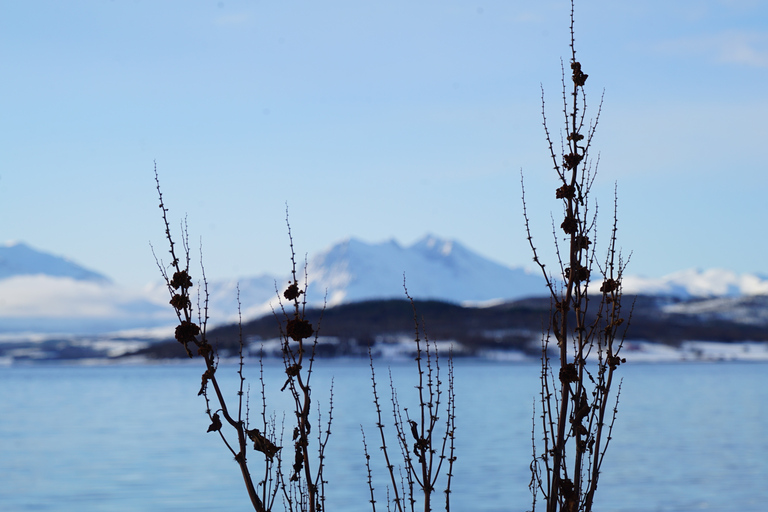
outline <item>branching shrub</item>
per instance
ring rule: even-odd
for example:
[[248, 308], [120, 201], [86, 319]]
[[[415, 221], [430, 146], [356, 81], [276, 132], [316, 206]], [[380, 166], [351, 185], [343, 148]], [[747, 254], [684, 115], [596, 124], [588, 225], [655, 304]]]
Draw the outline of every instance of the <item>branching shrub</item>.
[[[534, 432], [541, 436], [539, 445], [534, 433], [531, 489], [535, 511], [539, 496], [544, 500], [547, 512], [591, 511], [601, 469], [616, 417], [620, 387], [612, 399], [615, 371], [625, 360], [619, 355], [627, 325], [623, 316], [621, 282], [626, 263], [616, 247], [617, 224], [615, 192], [613, 227], [603, 263], [597, 261], [595, 245], [597, 210], [590, 195], [597, 171], [597, 162], [592, 163], [589, 153], [599, 118], [602, 102], [593, 121], [587, 121], [585, 84], [588, 77], [576, 57], [574, 34], [574, 6], [571, 2], [570, 80], [566, 81], [563, 69], [563, 104], [565, 139], [561, 136], [561, 150], [556, 153], [547, 123], [542, 89], [542, 112], [546, 137], [559, 183], [555, 196], [562, 204], [562, 223], [553, 229], [558, 264], [554, 274], [548, 272], [533, 242], [523, 189], [524, 218], [530, 246], [536, 263], [543, 273], [552, 301], [549, 328], [543, 337], [540, 406], [538, 421], [534, 421]], [[556, 353], [555, 363], [550, 358], [550, 350]]]
[[[267, 413], [263, 373], [261, 373], [262, 405], [260, 428], [249, 428], [249, 412], [245, 389], [242, 323], [240, 333], [238, 374], [239, 378], [235, 413], [228, 405], [217, 377], [218, 359], [216, 348], [207, 338], [207, 307], [208, 295], [204, 269], [201, 263], [203, 306], [197, 305], [196, 316], [191, 294], [193, 282], [190, 272], [190, 248], [186, 223], [181, 228], [182, 252], [178, 253], [172, 234], [157, 174], [155, 169], [156, 184], [171, 260], [167, 267], [155, 256], [156, 261], [167, 285], [170, 296], [170, 303], [176, 313], [179, 323], [175, 331], [175, 339], [182, 345], [190, 358], [200, 355], [205, 363], [199, 394], [204, 397], [210, 424], [208, 432], [217, 432], [240, 468], [246, 489], [254, 509], [259, 512], [271, 511], [280, 491], [285, 510], [292, 512], [321, 512], [325, 499], [323, 473], [324, 452], [330, 437], [332, 402], [325, 429], [318, 428], [317, 447], [318, 462], [315, 466], [312, 455], [312, 406], [310, 381], [318, 333], [304, 315], [306, 303], [306, 278], [301, 288], [297, 278], [295, 254], [289, 224], [288, 229], [291, 251], [292, 279], [283, 295], [288, 304], [279, 301], [285, 321], [281, 322], [282, 350], [287, 378], [282, 390], [288, 390], [293, 398], [295, 422], [292, 433], [294, 451], [290, 477], [283, 472], [282, 446], [278, 446], [275, 416]], [[262, 480], [255, 486], [247, 456], [247, 445], [253, 442], [253, 451], [258, 452], [263, 465]], [[236, 437], [236, 441], [226, 436], [225, 429]]]
[[[396, 512], [415, 511], [417, 507], [425, 512], [433, 511], [433, 495], [437, 489], [438, 480], [444, 479], [445, 511], [450, 511], [450, 497], [455, 457], [455, 400], [453, 380], [453, 362], [450, 353], [447, 361], [448, 371], [447, 384], [441, 380], [439, 357], [436, 344], [430, 341], [420, 324], [414, 301], [405, 290], [413, 308], [415, 336], [417, 383], [418, 404], [414, 413], [409, 412], [408, 407], [402, 406], [390, 372], [390, 389], [394, 434], [400, 454], [401, 465], [395, 466], [386, 434], [372, 356], [369, 351], [373, 397], [377, 415], [377, 424], [385, 466], [388, 472], [390, 483], [387, 494], [387, 511], [391, 506]], [[372, 510], [377, 510], [370, 466], [370, 458], [363, 431], [363, 441]], [[440, 422], [441, 407], [444, 403], [445, 422]]]
[[[549, 273], [534, 244], [523, 185], [523, 215], [533, 258], [545, 278], [552, 303], [548, 327], [542, 338], [540, 398], [535, 408], [532, 436], [531, 488], [533, 511], [542, 499], [547, 512], [590, 512], [616, 418], [620, 388], [614, 373], [625, 360], [620, 355], [628, 323], [622, 311], [622, 280], [626, 263], [617, 247], [617, 202], [614, 190], [613, 226], [604, 259], [598, 260], [596, 250], [597, 208], [591, 196], [598, 165], [589, 155], [602, 107], [602, 98], [594, 120], [587, 120], [585, 85], [588, 77], [576, 57], [574, 34], [574, 8], [572, 0], [570, 15], [570, 44], [569, 81], [563, 66], [563, 106], [564, 122], [560, 150], [556, 151], [548, 126], [542, 87], [542, 116], [550, 154], [559, 183], [554, 195], [562, 207], [562, 222], [552, 224], [557, 263], [554, 273]], [[156, 257], [178, 320], [174, 336], [190, 357], [201, 357], [205, 366], [199, 393], [205, 400], [210, 432], [217, 432], [239, 467], [254, 510], [261, 512], [271, 511], [280, 495], [285, 510], [292, 512], [321, 512], [325, 507], [324, 459], [331, 433], [333, 389], [327, 419], [318, 418], [313, 435], [311, 380], [320, 324], [313, 326], [305, 316], [307, 283], [306, 262], [303, 283], [299, 281], [291, 231], [288, 224], [292, 266], [291, 279], [284, 291], [277, 290], [280, 314], [274, 312], [279, 323], [286, 380], [281, 389], [292, 397], [294, 418], [291, 429], [292, 454], [285, 458], [284, 427], [278, 428], [275, 414], [268, 414], [264, 378], [261, 372], [261, 410], [258, 428], [251, 428], [244, 373], [242, 322], [239, 340], [239, 382], [235, 407], [229, 407], [217, 378], [218, 360], [215, 346], [207, 339], [207, 280], [201, 263], [202, 289], [196, 302], [192, 301], [193, 280], [190, 271], [190, 248], [186, 222], [181, 226], [181, 251], [174, 242], [156, 171], [157, 192], [172, 262], [166, 266]], [[414, 310], [417, 386], [416, 406], [410, 409], [401, 403], [390, 372], [390, 389], [393, 432], [388, 439], [372, 357], [371, 378], [378, 433], [388, 479], [386, 509], [398, 511], [433, 510], [438, 486], [445, 494], [445, 510], [449, 512], [455, 455], [455, 401], [452, 357], [447, 358], [447, 382], [442, 381], [437, 345], [426, 337], [413, 301], [406, 291]], [[371, 508], [377, 510], [368, 445], [361, 425]], [[261, 461], [260, 480], [254, 484], [246, 453], [250, 442]]]

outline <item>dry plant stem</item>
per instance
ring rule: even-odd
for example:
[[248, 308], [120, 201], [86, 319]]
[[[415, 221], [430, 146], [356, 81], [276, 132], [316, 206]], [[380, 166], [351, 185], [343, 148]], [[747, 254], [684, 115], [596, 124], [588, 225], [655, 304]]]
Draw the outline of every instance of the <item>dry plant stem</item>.
[[[172, 305], [179, 321], [175, 336], [191, 358], [196, 354], [203, 358], [206, 367], [199, 392], [205, 399], [207, 415], [211, 421], [208, 432], [217, 432], [239, 466], [254, 509], [259, 512], [272, 510], [277, 494], [281, 489], [285, 508], [290, 511], [319, 512], [324, 509], [325, 483], [323, 476], [325, 450], [331, 434], [333, 389], [331, 385], [331, 401], [325, 430], [322, 429], [322, 418], [318, 416], [317, 452], [318, 465], [314, 469], [310, 452], [311, 418], [311, 389], [310, 382], [318, 334], [305, 318], [307, 277], [305, 265], [304, 287], [299, 289], [292, 236], [288, 224], [293, 280], [282, 295], [292, 306], [290, 315], [286, 310], [281, 299], [280, 304], [285, 320], [280, 326], [283, 342], [283, 355], [287, 377], [283, 390], [289, 389], [294, 402], [295, 426], [293, 430], [294, 458], [290, 479], [282, 471], [281, 447], [272, 442], [277, 432], [275, 417], [267, 415], [266, 397], [262, 365], [260, 373], [262, 402], [261, 429], [248, 430], [248, 404], [242, 403], [245, 398], [244, 355], [244, 342], [240, 317], [237, 406], [235, 417], [227, 405], [216, 375], [218, 360], [216, 349], [207, 340], [208, 293], [204, 269], [201, 267], [204, 304], [201, 308], [198, 302], [197, 323], [193, 322], [194, 314], [190, 292], [193, 285], [189, 270], [190, 254], [186, 224], [182, 225], [183, 263], [178, 256], [167, 217], [167, 212], [160, 189], [158, 174], [155, 170], [157, 190], [172, 261], [168, 268], [155, 258], [168, 287]], [[260, 493], [255, 486], [247, 462], [246, 451], [248, 440], [254, 442], [254, 449], [262, 453], [264, 460], [264, 479], [259, 483]], [[236, 432], [237, 442], [229, 441], [224, 431], [225, 423]], [[240, 300], [238, 287], [238, 314], [240, 314]], [[314, 342], [306, 342], [314, 336]]]
[[[282, 458], [278, 454], [274, 458], [265, 457], [264, 472], [264, 477], [260, 484], [261, 488], [261, 493], [260, 497], [267, 510], [272, 510], [275, 500], [280, 489], [278, 485], [275, 485], [275, 474], [280, 474]], [[268, 415], [267, 410], [266, 389], [264, 377], [263, 356], [263, 349], [260, 349], [259, 356], [259, 380], [261, 388], [261, 419], [262, 431], [267, 439], [275, 439], [277, 430], [275, 413]], [[280, 445], [282, 445], [282, 439], [280, 439]]]
[[367, 475], [367, 482], [370, 494], [370, 498], [369, 502], [371, 503], [372, 512], [376, 512], [375, 502], [376, 503], [373, 484], [372, 472], [370, 464], [370, 458], [367, 445], [363, 426], [360, 425], [364, 452], [365, 459], [365, 463]]
[[[541, 383], [540, 416], [543, 450], [537, 454], [534, 436], [531, 486], [534, 511], [539, 493], [544, 499], [547, 512], [591, 511], [602, 463], [616, 417], [618, 392], [610, 425], [605, 425], [610, 393], [616, 368], [624, 361], [619, 355], [628, 323], [619, 331], [624, 320], [621, 316], [621, 281], [625, 264], [616, 248], [616, 201], [614, 201], [614, 223], [605, 263], [602, 267], [595, 260], [595, 233], [597, 210], [590, 211], [590, 194], [596, 173], [588, 155], [599, 117], [600, 108], [594, 121], [586, 122], [586, 98], [584, 87], [587, 77], [576, 58], [574, 35], [574, 14], [572, 1], [570, 30], [571, 38], [571, 89], [568, 93], [564, 71], [563, 88], [563, 109], [566, 140], [561, 142], [562, 152], [556, 153], [547, 124], [542, 93], [542, 113], [547, 142], [560, 185], [555, 194], [562, 202], [563, 220], [559, 227], [566, 236], [567, 251], [564, 259], [559, 244], [560, 234], [553, 224], [559, 272], [557, 277], [548, 273], [533, 243], [523, 187], [523, 211], [528, 239], [535, 261], [544, 275], [552, 300], [550, 323], [543, 338]], [[591, 307], [589, 288], [595, 266], [603, 276], [597, 307]], [[553, 338], [556, 343], [558, 372], [556, 377], [549, 356], [549, 342]], [[590, 356], [598, 362], [588, 364]]]
[[[452, 356], [448, 360], [448, 374], [447, 391], [441, 379], [438, 354], [435, 345], [426, 336], [421, 340], [418, 317], [413, 299], [408, 295], [406, 289], [406, 295], [412, 303], [414, 314], [416, 355], [415, 359], [418, 378], [417, 391], [418, 409], [412, 418], [407, 407], [401, 407], [390, 370], [390, 383], [392, 410], [395, 432], [403, 463], [396, 474], [394, 465], [391, 460], [383, 423], [372, 356], [369, 348], [373, 395], [381, 446], [394, 497], [393, 504], [398, 512], [408, 509], [414, 512], [420, 496], [424, 512], [432, 510], [432, 498], [438, 480], [443, 473], [443, 464], [446, 463], [445, 474], [445, 510], [450, 512], [450, 497], [454, 463], [456, 459], [454, 451], [455, 419], [455, 403]], [[445, 430], [441, 437], [437, 430], [439, 409], [443, 403], [443, 394], [447, 394]], [[372, 507], [375, 511], [374, 489], [369, 477]], [[366, 465], [369, 458], [365, 445]]]
[[[190, 359], [195, 355], [189, 345], [196, 348], [196, 353], [203, 358], [206, 369], [203, 374], [201, 388], [199, 394], [204, 396], [211, 425], [208, 430], [217, 432], [239, 465], [246, 488], [254, 509], [259, 512], [267, 511], [256, 490], [247, 464], [246, 453], [247, 442], [246, 431], [246, 424], [243, 420], [243, 406], [242, 339], [240, 345], [240, 385], [238, 396], [237, 417], [232, 417], [216, 376], [217, 362], [215, 349], [209, 342], [206, 335], [207, 325], [207, 283], [203, 275], [205, 302], [203, 310], [198, 312], [198, 323], [194, 322], [194, 314], [190, 293], [193, 285], [189, 270], [190, 254], [186, 225], [182, 226], [183, 265], [177, 253], [167, 216], [168, 211], [164, 204], [157, 171], [155, 166], [155, 177], [160, 206], [171, 258], [170, 267], [166, 267], [156, 258], [157, 264], [165, 280], [171, 298], [170, 302], [176, 313], [179, 323], [175, 335], [178, 342], [183, 345]], [[236, 446], [229, 442], [222, 431], [223, 427], [219, 413], [238, 436]], [[213, 412], [209, 393], [209, 386], [213, 388], [217, 409]], [[174, 273], [169, 277], [170, 272]]]
[[[326, 432], [318, 432], [318, 467], [313, 471], [310, 449], [311, 423], [311, 378], [318, 333], [305, 318], [307, 278], [305, 265], [304, 285], [301, 289], [298, 282], [294, 246], [286, 211], [286, 219], [290, 244], [292, 268], [292, 280], [282, 296], [289, 301], [290, 314], [280, 300], [280, 305], [285, 322], [280, 324], [283, 357], [287, 379], [282, 389], [288, 389], [293, 399], [296, 424], [293, 430], [292, 439], [294, 443], [294, 460], [291, 477], [286, 481], [281, 475], [283, 496], [289, 510], [299, 510], [311, 512], [321, 511], [325, 500], [323, 475], [325, 451], [331, 432], [333, 391], [331, 387], [331, 401]], [[307, 343], [309, 338], [313, 338], [313, 342]]]

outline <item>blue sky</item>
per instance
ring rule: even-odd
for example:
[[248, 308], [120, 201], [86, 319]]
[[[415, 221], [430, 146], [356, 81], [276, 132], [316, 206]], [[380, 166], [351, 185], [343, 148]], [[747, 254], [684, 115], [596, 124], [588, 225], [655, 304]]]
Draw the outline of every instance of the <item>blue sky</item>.
[[[142, 285], [158, 277], [148, 241], [165, 250], [152, 172], [156, 160], [170, 213], [176, 221], [187, 213], [194, 247], [202, 236], [207, 273], [211, 279], [288, 271], [285, 205], [288, 201], [297, 251], [313, 253], [351, 235], [373, 243], [393, 237], [407, 245], [427, 233], [460, 240], [483, 255], [509, 265], [532, 265], [521, 218], [520, 171], [525, 173], [528, 204], [538, 245], [546, 252], [550, 246], [555, 184], [541, 125], [540, 87], [544, 87], [551, 127], [557, 131], [561, 104], [560, 57], [568, 58], [568, 3], [557, 1], [296, 1], [98, 1], [0, 2], [0, 240], [18, 240], [69, 257], [126, 285]], [[594, 193], [603, 214], [600, 226], [609, 227], [615, 182], [619, 189], [620, 246], [633, 253], [629, 273], [656, 276], [691, 267], [722, 267], [741, 272], [767, 272], [768, 166], [768, 2], [695, 0], [630, 2], [580, 1], [576, 8], [577, 51], [584, 68], [592, 114], [605, 88], [605, 100], [594, 147], [602, 155]]]

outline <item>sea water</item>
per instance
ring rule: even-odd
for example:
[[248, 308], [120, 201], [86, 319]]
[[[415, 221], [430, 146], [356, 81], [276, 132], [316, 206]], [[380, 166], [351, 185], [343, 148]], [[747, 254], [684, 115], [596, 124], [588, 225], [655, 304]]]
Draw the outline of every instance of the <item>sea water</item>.
[[[0, 511], [251, 511], [238, 466], [216, 433], [205, 433], [209, 424], [203, 398], [198, 396], [201, 369], [195, 360], [188, 364], [65, 366], [61, 365], [0, 367]], [[623, 364], [618, 371], [623, 378], [618, 416], [600, 480], [595, 511], [679, 511], [764, 512], [768, 501], [768, 385], [768, 363]], [[456, 452], [451, 509], [472, 512], [523, 511], [530, 509], [531, 421], [539, 387], [539, 366], [532, 363], [496, 363], [458, 359], [455, 364], [456, 418]], [[387, 487], [371, 391], [371, 371], [366, 361], [318, 360], [312, 373], [313, 399], [327, 421], [331, 384], [333, 388], [332, 434], [327, 449], [327, 510], [337, 512], [371, 510], [361, 430], [365, 433], [374, 471], [377, 508], [384, 511]], [[386, 432], [392, 434], [389, 371], [397, 388], [400, 405], [415, 411], [416, 375], [412, 362], [375, 362]], [[279, 390], [286, 378], [280, 361], [265, 362], [264, 373], [269, 411], [276, 410], [279, 424], [290, 402]], [[246, 365], [250, 420], [254, 426], [261, 409], [258, 362]], [[233, 408], [237, 398], [237, 366], [222, 365], [217, 373]], [[447, 383], [447, 366], [443, 362], [440, 379]], [[440, 491], [434, 509], [444, 509]], [[390, 437], [393, 456], [398, 454], [395, 439]], [[249, 459], [255, 463], [259, 455], [250, 451]]]

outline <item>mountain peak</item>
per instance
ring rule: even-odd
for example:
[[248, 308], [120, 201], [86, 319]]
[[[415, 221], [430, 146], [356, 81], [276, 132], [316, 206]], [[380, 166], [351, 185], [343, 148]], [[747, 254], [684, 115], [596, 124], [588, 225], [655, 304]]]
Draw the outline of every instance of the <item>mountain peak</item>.
[[471, 251], [455, 241], [428, 234], [409, 246], [403, 247], [394, 239], [378, 243], [367, 243], [355, 238], [344, 240], [310, 259], [308, 272], [312, 289], [327, 291], [328, 305], [371, 299], [404, 298], [403, 279], [412, 297], [422, 299], [436, 299], [458, 303], [475, 302], [543, 295], [545, 291], [543, 279], [533, 275], [520, 268], [510, 268], [491, 261]]
[[446, 239], [430, 234], [426, 234], [412, 245], [410, 248], [431, 252], [445, 256], [449, 256], [453, 250], [455, 245], [462, 246], [453, 240]]
[[31, 275], [44, 275], [54, 277], [67, 277], [78, 281], [109, 282], [108, 278], [100, 274], [85, 268], [68, 259], [35, 249], [19, 240], [0, 245], [0, 280], [18, 276]]

